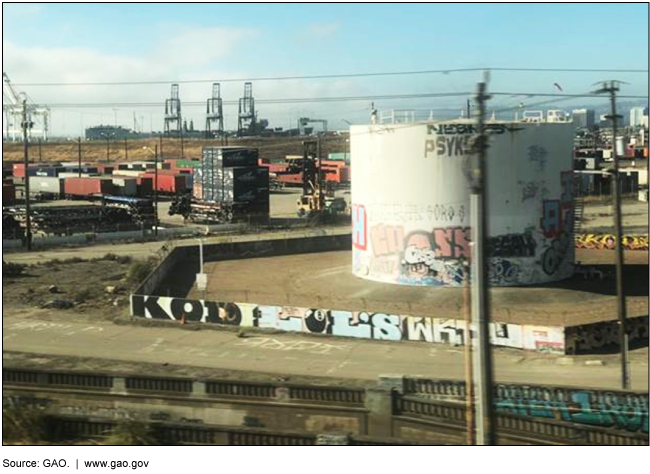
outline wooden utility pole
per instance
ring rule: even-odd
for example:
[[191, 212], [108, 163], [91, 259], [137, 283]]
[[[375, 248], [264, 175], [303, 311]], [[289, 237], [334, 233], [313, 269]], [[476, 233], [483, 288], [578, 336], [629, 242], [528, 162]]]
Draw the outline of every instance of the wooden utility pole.
[[617, 151], [617, 136], [618, 120], [623, 118], [617, 114], [616, 101], [616, 94], [619, 90], [619, 81], [609, 81], [601, 83], [601, 88], [595, 93], [607, 93], [610, 97], [611, 113], [607, 117], [612, 123], [612, 145], [613, 167], [610, 171], [613, 201], [615, 241], [616, 280], [617, 298], [617, 309], [619, 324], [619, 342], [621, 350], [621, 387], [625, 390], [630, 390], [630, 382], [628, 362], [628, 343], [625, 286], [624, 287], [624, 259], [622, 243], [623, 234], [622, 227], [621, 195], [619, 169], [619, 159]]

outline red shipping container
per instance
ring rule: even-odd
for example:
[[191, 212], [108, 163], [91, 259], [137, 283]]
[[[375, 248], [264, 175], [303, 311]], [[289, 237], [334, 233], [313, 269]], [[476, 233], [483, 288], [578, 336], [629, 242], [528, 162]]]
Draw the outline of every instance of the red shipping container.
[[[187, 178], [183, 175], [175, 173], [163, 172], [158, 171], [157, 180], [157, 191], [160, 192], [174, 194], [184, 192], [186, 189]], [[148, 178], [155, 179], [154, 173], [148, 173], [143, 176]]]
[[3, 183], [3, 187], [2, 200], [3, 205], [9, 205], [15, 203], [15, 185], [7, 183]]
[[90, 196], [100, 194], [114, 194], [114, 187], [110, 177], [109, 179], [94, 177], [72, 177], [64, 179], [64, 194], [71, 196]]
[[25, 168], [24, 163], [15, 163], [12, 170], [13, 172], [13, 176], [18, 177], [25, 177]]

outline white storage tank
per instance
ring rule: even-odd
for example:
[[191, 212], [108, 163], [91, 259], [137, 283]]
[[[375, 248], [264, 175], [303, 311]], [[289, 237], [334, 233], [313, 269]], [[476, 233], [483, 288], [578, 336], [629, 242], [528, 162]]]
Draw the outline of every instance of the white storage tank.
[[[477, 131], [471, 121], [459, 120], [445, 123], [355, 126], [351, 128], [352, 174], [353, 272], [359, 277], [387, 283], [434, 286], [461, 286], [466, 278], [465, 264], [470, 257], [471, 240], [468, 174], [471, 140]], [[490, 146], [488, 152], [489, 208], [489, 281], [494, 286], [527, 285], [561, 280], [572, 275], [574, 258], [573, 231], [573, 188], [572, 126], [568, 123], [521, 123], [489, 122]]]

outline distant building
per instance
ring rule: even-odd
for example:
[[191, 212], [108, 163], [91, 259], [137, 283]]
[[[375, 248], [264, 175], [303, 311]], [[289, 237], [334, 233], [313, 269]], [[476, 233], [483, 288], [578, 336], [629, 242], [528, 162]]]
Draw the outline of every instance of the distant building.
[[595, 120], [595, 111], [592, 109], [576, 109], [572, 111], [573, 123], [576, 128], [585, 128], [592, 129], [596, 123]]
[[90, 127], [85, 130], [85, 136], [86, 140], [120, 140], [143, 137], [143, 135], [128, 129], [119, 126], [99, 125], [101, 126]]
[[647, 112], [645, 113], [644, 107], [635, 107], [630, 109], [630, 115], [629, 126], [634, 127], [643, 126], [643, 118], [645, 114], [647, 117]]

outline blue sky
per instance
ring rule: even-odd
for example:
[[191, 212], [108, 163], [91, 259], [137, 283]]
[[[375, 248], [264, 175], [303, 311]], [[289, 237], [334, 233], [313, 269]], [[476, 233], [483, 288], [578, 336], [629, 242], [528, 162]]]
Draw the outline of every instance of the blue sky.
[[[3, 70], [16, 82], [170, 80], [324, 74], [479, 67], [516, 67], [648, 69], [648, 4], [406, 4], [3, 4]], [[460, 92], [474, 90], [481, 73], [459, 73], [443, 75], [253, 83], [255, 97], [259, 99], [286, 97], [314, 97], [433, 92]], [[530, 73], [494, 72], [491, 79], [490, 90], [554, 93], [553, 83], [557, 81], [568, 94], [589, 92], [597, 80], [617, 78], [627, 82], [624, 93], [647, 95], [648, 74], [598, 73]], [[60, 88], [24, 87], [37, 102], [160, 102], [168, 95], [169, 85], [152, 86]], [[260, 116], [270, 118], [271, 125], [289, 127], [299, 115], [321, 116], [330, 119], [335, 127], [342, 126], [342, 118], [359, 124], [367, 120], [367, 103], [258, 106]], [[100, 122], [132, 125], [133, 109], [56, 110], [52, 125], [62, 133], [77, 133], [81, 127]], [[465, 98], [399, 101], [378, 101], [377, 108], [460, 109]], [[210, 84], [181, 85], [181, 100], [204, 101], [209, 94]], [[136, 109], [148, 127], [160, 128], [161, 109]], [[223, 98], [232, 101], [241, 95], [243, 83], [222, 84]], [[186, 108], [186, 115], [202, 125], [202, 108]], [[227, 125], [234, 126], [235, 107], [226, 107]], [[495, 99], [494, 107], [513, 105], [515, 99]], [[610, 35], [613, 24], [617, 26], [613, 41]]]

